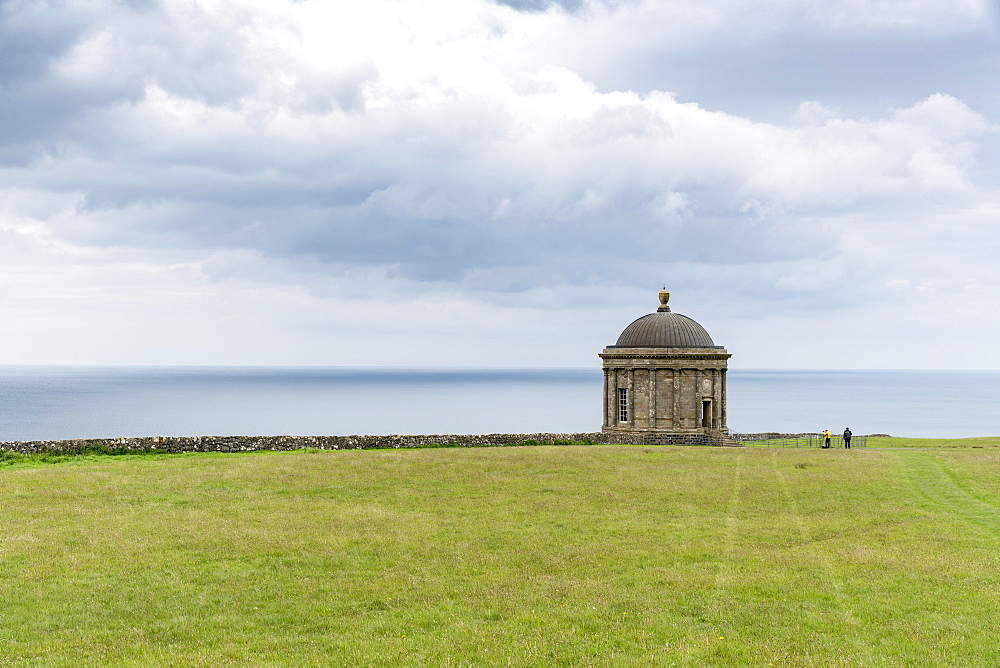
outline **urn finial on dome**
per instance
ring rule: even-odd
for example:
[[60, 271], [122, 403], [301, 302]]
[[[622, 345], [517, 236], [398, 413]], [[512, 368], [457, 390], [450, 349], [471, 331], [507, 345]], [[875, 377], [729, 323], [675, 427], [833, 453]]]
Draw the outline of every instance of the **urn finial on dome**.
[[664, 284], [664, 288], [659, 292], [659, 299], [660, 305], [657, 310], [659, 312], [668, 312], [671, 310], [667, 304], [669, 300], [670, 293], [666, 289]]

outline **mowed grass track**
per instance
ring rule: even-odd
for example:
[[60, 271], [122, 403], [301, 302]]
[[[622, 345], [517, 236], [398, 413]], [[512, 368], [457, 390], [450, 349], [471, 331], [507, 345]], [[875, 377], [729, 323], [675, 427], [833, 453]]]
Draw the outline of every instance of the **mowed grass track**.
[[1000, 655], [1000, 453], [988, 450], [802, 450], [675, 447], [556, 446], [548, 447], [273, 453], [155, 457], [107, 457], [0, 469], [0, 664], [31, 665], [357, 665], [998, 665]]

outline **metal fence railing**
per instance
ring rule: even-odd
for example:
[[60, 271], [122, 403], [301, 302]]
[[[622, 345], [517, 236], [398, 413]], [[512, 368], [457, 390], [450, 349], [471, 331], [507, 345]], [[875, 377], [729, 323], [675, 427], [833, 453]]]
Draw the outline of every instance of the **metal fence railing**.
[[[803, 448], [822, 448], [825, 440], [822, 434], [804, 433], [795, 434], [773, 433], [766, 433], [744, 434], [730, 432], [729, 437], [733, 440], [747, 446], [760, 447]], [[851, 440], [851, 448], [862, 448], [867, 447], [867, 435], [854, 435]], [[836, 435], [831, 437], [831, 448], [845, 448], [845, 443], [842, 435]]]

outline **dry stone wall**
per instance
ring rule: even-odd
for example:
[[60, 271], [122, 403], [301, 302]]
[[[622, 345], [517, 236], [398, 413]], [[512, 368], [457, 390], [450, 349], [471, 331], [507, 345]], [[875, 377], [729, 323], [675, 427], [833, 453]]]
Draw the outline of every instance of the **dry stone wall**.
[[328, 450], [404, 448], [437, 445], [451, 445], [465, 447], [505, 446], [547, 442], [598, 442], [599, 433], [576, 433], [572, 434], [539, 433], [535, 434], [441, 435], [363, 435], [341, 436], [208, 436], [186, 437], [130, 437], [95, 439], [78, 439], [46, 441], [0, 442], [0, 448], [24, 453], [53, 452], [77, 452], [88, 447], [101, 446], [118, 451], [207, 452], [281, 451], [308, 448]]
[[171, 453], [194, 452], [216, 452], [283, 451], [310, 448], [326, 450], [410, 448], [438, 445], [449, 445], [459, 447], [482, 447], [581, 443], [606, 444], [733, 445], [728, 439], [704, 435], [681, 436], [666, 434], [619, 434], [595, 432], [579, 433], [558, 433], [451, 435], [364, 435], [342, 436], [208, 436], [186, 437], [133, 437], [6, 442], [0, 442], [0, 449], [25, 453], [74, 453], [97, 447], [122, 452], [158, 451]]

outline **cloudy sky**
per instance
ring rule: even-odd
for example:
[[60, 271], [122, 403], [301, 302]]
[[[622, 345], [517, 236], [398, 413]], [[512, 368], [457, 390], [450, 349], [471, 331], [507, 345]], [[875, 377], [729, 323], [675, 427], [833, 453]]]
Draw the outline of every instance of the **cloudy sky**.
[[671, 307], [701, 322], [741, 368], [1000, 368], [1000, 35], [997, 12], [989, 0], [341, 0], [0, 0], [0, 363], [597, 367], [597, 355], [633, 319], [653, 310], [662, 284], [672, 291]]

